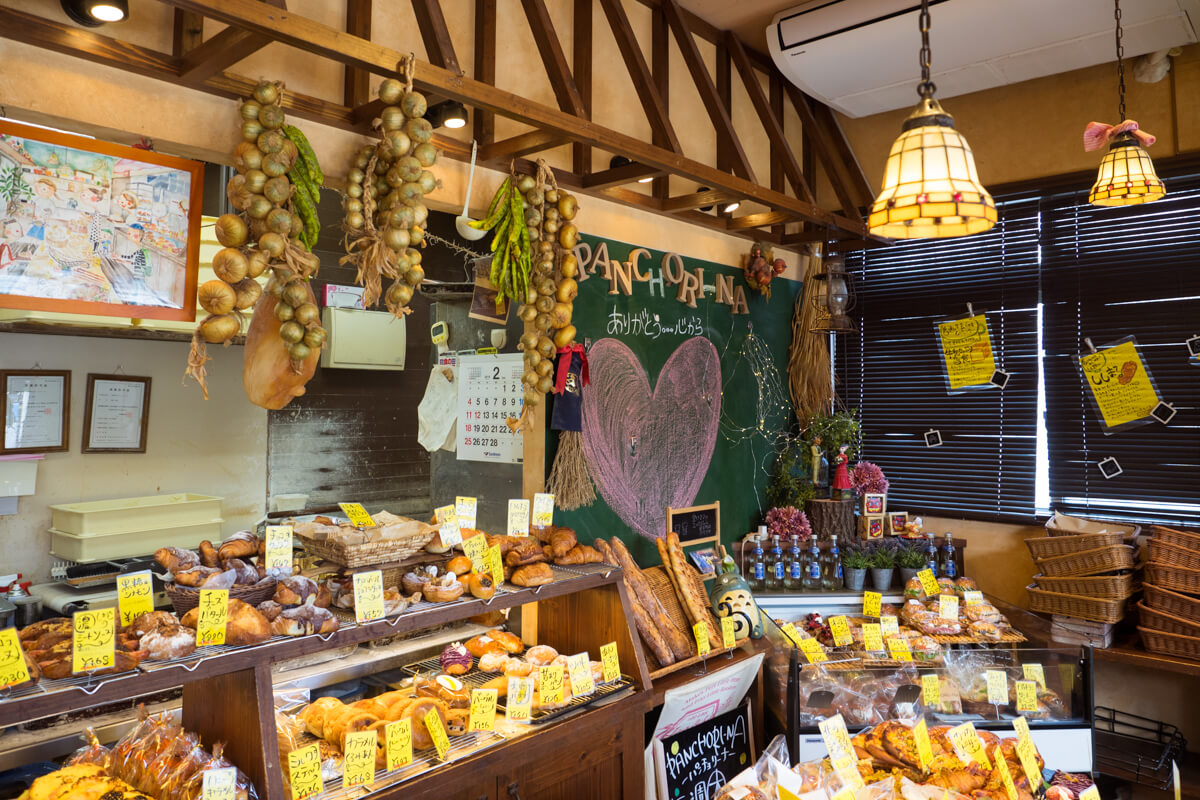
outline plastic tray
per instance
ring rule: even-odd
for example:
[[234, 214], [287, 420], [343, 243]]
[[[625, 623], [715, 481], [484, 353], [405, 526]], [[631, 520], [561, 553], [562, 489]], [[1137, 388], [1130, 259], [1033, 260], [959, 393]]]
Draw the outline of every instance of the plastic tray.
[[191, 524], [174, 527], [158, 527], [146, 530], [113, 533], [101, 535], [79, 535], [51, 528], [51, 553], [57, 557], [81, 563], [85, 563], [153, 554], [158, 548], [174, 546], [189, 549], [196, 548], [203, 539], [220, 542], [222, 519], [216, 519], [199, 524]]
[[167, 528], [208, 523], [221, 518], [221, 497], [189, 493], [170, 494], [105, 500], [51, 506], [53, 529], [78, 536], [90, 536], [132, 532], [153, 531]]

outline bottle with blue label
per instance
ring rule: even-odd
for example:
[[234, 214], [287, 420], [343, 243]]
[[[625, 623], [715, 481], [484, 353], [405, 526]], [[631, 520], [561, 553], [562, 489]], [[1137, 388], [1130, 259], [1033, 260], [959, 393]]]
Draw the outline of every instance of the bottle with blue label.
[[941, 559], [941, 576], [954, 579], [958, 577], [955, 549], [952, 532], [945, 532], [945, 543], [942, 548]]
[[762, 538], [765, 534], [765, 526], [760, 526], [759, 535], [752, 538], [752, 546], [747, 582], [752, 591], [763, 591], [765, 584], [765, 571], [764, 554], [762, 546]]
[[821, 587], [821, 557], [818, 545], [814, 537], [809, 552], [809, 556], [803, 581], [803, 588], [807, 591], [819, 591]]
[[932, 532], [927, 534], [927, 544], [925, 550], [925, 565], [932, 573], [936, 578], [939, 574], [939, 555], [935, 540]]
[[798, 536], [793, 534], [787, 560], [784, 587], [785, 591], [800, 591], [803, 587], [803, 581], [804, 561], [803, 552], [800, 547]]
[[766, 591], [771, 592], [779, 592], [783, 590], [783, 583], [785, 571], [785, 566], [782, 547], [777, 536], [773, 536], [767, 562]]

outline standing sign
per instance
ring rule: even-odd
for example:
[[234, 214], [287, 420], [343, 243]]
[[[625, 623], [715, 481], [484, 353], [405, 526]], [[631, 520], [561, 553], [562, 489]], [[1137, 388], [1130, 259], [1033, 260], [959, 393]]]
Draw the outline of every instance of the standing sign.
[[1106, 435], [1122, 428], [1152, 421], [1151, 414], [1161, 402], [1153, 379], [1145, 365], [1133, 337], [1127, 337], [1116, 343], [1078, 356], [1077, 364], [1090, 399]]
[[731, 710], [713, 717], [698, 725], [653, 741], [654, 756], [657, 779], [658, 797], [673, 800], [684, 798], [712, 797], [732, 778], [754, 763], [752, 732], [749, 704], [745, 702]]
[[952, 394], [993, 387], [992, 378], [996, 371], [996, 364], [989, 334], [987, 319], [985, 313], [971, 314], [967, 316], [935, 323], [948, 392]]
[[508, 427], [507, 420], [520, 418], [523, 401], [523, 365], [521, 353], [479, 356], [464, 356], [460, 358], [458, 389], [458, 430], [457, 456], [459, 460], [480, 461], [498, 463], [521, 463], [523, 440]]

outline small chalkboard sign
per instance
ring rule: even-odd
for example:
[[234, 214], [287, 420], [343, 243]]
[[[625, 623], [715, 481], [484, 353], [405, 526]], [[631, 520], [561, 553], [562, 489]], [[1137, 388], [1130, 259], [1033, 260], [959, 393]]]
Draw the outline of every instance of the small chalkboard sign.
[[654, 742], [655, 766], [657, 774], [657, 797], [661, 800], [710, 800], [732, 778], [755, 763], [749, 703], [743, 702], [740, 706], [691, 728]]
[[666, 532], [675, 531], [684, 547], [709, 542], [716, 544], [720, 543], [720, 503], [718, 501], [711, 504], [680, 508], [666, 508]]

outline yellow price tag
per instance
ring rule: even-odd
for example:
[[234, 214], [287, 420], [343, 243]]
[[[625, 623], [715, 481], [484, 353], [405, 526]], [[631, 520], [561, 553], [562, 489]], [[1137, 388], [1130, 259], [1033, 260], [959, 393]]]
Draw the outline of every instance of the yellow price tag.
[[973, 760], [988, 770], [993, 769], [986, 754], [984, 746], [970, 721], [951, 728], [946, 734], [960, 760], [965, 767]]
[[434, 518], [435, 524], [440, 525], [447, 520], [452, 518], [457, 519], [457, 507], [454, 505], [446, 505], [434, 509]]
[[552, 523], [554, 504], [554, 495], [549, 493], [535, 493], [533, 501], [533, 526], [537, 528], [551, 527]]
[[1009, 700], [1009, 696], [1007, 680], [1007, 674], [1001, 670], [988, 670], [985, 674], [987, 689], [987, 699], [989, 704], [996, 705], [1006, 705]]
[[507, 721], [511, 723], [526, 723], [530, 722], [535, 680], [531, 677], [509, 677], [505, 707]]
[[1032, 740], [1028, 723], [1023, 717], [1017, 717], [1012, 720], [1019, 741], [1026, 740], [1032, 744]]
[[697, 654], [702, 657], [707, 655], [711, 649], [707, 624], [703, 619], [695, 623], [692, 628], [697, 647]]
[[390, 771], [412, 763], [413, 758], [412, 741], [412, 723], [408, 718], [394, 722], [388, 723], [385, 727], [386, 768]]
[[988, 384], [995, 371], [995, 363], [985, 314], [979, 314], [937, 323], [939, 339], [948, 382], [951, 390]]
[[289, 779], [293, 797], [299, 800], [320, 793], [323, 789], [319, 745], [314, 744], [291, 751], [288, 755]]
[[729, 616], [725, 616], [720, 618], [722, 641], [722, 647], [725, 649], [733, 649], [736, 645], [735, 626], [733, 618]]
[[976, 590], [968, 590], [963, 592], [963, 599], [966, 606], [983, 605], [983, 592]]
[[128, 626], [139, 616], [144, 613], [149, 613], [153, 611], [153, 591], [151, 571], [147, 570], [117, 576], [118, 605], [120, 613], [120, 623], [122, 627]]
[[1016, 708], [1018, 712], [1035, 712], [1037, 709], [1037, 682], [1030, 680], [1024, 680], [1015, 682], [1016, 694]]
[[571, 687], [571, 691], [574, 696], [587, 696], [595, 692], [595, 686], [591, 671], [589, 654], [584, 652], [568, 657], [568, 679]]
[[881, 632], [885, 637], [890, 636], [894, 636], [899, 634], [899, 622], [897, 617], [893, 615], [885, 615], [880, 617], [880, 622]]
[[806, 639], [800, 639], [797, 643], [801, 651], [809, 663], [813, 664], [827, 661], [826, 653], [819, 643], [815, 639], [810, 638]]
[[343, 751], [344, 760], [343, 767], [343, 788], [373, 784], [375, 779], [375, 759], [378, 741], [378, 734], [372, 730], [345, 733]]
[[1080, 356], [1079, 361], [1084, 383], [1090, 390], [1106, 427], [1110, 428], [1146, 418], [1159, 402], [1159, 397], [1133, 341], [1126, 341], [1118, 345]]
[[1046, 689], [1046, 681], [1042, 664], [1038, 663], [1027, 663], [1022, 665], [1023, 677], [1029, 680], [1036, 681], [1039, 686], [1044, 690]]
[[1175, 800], [1181, 800], [1181, 779], [1177, 763], [1172, 759], [1172, 769], [1174, 796]]
[[850, 786], [842, 786], [844, 787], [834, 794], [831, 800], [855, 800], [855, 792]]
[[477, 498], [465, 496], [457, 496], [454, 507], [460, 528], [477, 529]]
[[290, 575], [292, 568], [293, 542], [293, 525], [268, 525], [265, 529], [266, 540], [264, 557], [266, 569], [284, 570]]
[[498, 689], [473, 689], [471, 693], [471, 704], [468, 731], [493, 731], [494, 723], [498, 698]]
[[898, 636], [887, 637], [886, 643], [890, 654], [894, 660], [904, 662], [912, 662], [912, 655], [909, 643], [905, 638]]
[[202, 774], [201, 800], [236, 800], [236, 767], [231, 767], [205, 770]]
[[620, 677], [619, 656], [616, 642], [609, 642], [601, 647], [601, 659], [603, 672], [602, 679], [604, 683], [608, 683], [618, 680]]
[[73, 672], [86, 672], [113, 667], [115, 663], [115, 643], [116, 613], [114, 608], [107, 608], [74, 613], [73, 630]]
[[1037, 751], [1031, 737], [1028, 737], [1028, 725], [1023, 717], [1016, 717], [1014, 721], [1014, 728], [1018, 728], [1018, 723], [1025, 723], [1026, 736], [1018, 736], [1017, 753], [1024, 772], [1031, 787], [1040, 788], [1044, 782], [1037, 758]]
[[879, 623], [865, 623], [862, 625], [864, 649], [869, 652], [881, 652], [885, 649], [881, 630]]
[[799, 645], [803, 638], [793, 623], [789, 622], [782, 626], [781, 630], [793, 644]]
[[785, 786], [779, 786], [777, 787], [779, 794], [779, 800], [800, 800], [799, 796], [790, 791]]
[[440, 516], [438, 524], [438, 535], [442, 545], [447, 548], [453, 548], [463, 543], [462, 530], [454, 506], [446, 506], [441, 509], [445, 512]]
[[835, 772], [842, 783], [843, 787], [848, 788], [852, 791], [856, 791], [866, 786], [858, 770], [856, 760], [851, 759], [849, 764], [835, 769]]
[[480, 573], [485, 573], [489, 571], [487, 538], [482, 534], [477, 534], [462, 541], [464, 554], [470, 559], [473, 571]]
[[347, 517], [352, 526], [361, 528], [374, 526], [375, 522], [371, 516], [360, 503], [338, 503], [339, 507]]
[[882, 598], [881, 593], [870, 591], [865, 591], [863, 598], [863, 616], [866, 617], [876, 618], [880, 617]]
[[941, 595], [938, 600], [939, 610], [939, 616], [943, 619], [953, 621], [957, 621], [959, 617], [959, 597], [950, 595]]
[[442, 719], [439, 715], [437, 709], [432, 709], [424, 715], [423, 719], [434, 745], [439, 760], [445, 760], [449, 750], [450, 744]]
[[497, 590], [504, 582], [504, 570], [501, 549], [498, 545], [488, 549], [488, 568], [492, 576], [493, 582]]
[[553, 705], [563, 702], [563, 667], [560, 663], [540, 667], [538, 674], [538, 696], [540, 705]]
[[938, 596], [940, 589], [932, 570], [925, 569], [918, 572], [917, 576], [927, 597], [932, 598]]
[[198, 646], [225, 644], [226, 627], [228, 619], [228, 590], [201, 590], [197, 607], [198, 611], [196, 634], [196, 641]]
[[827, 619], [835, 646], [845, 646], [853, 643], [853, 638], [850, 632], [847, 620], [844, 616], [834, 616]]
[[925, 706], [931, 708], [938, 708], [941, 704], [940, 681], [939, 675], [934, 674], [926, 674], [921, 676], [922, 688], [922, 701]]
[[1018, 794], [1005, 758], [1000, 753], [996, 758], [997, 764], [997, 771], [1001, 778], [1009, 800], [1018, 800]]
[[1095, 784], [1093, 784], [1079, 794], [1079, 800], [1100, 800], [1100, 795], [1098, 789]]
[[913, 727], [914, 738], [916, 745], [921, 769], [925, 771], [933, 759], [931, 744], [928, 733], [926, 722], [923, 715]]
[[856, 754], [842, 715], [839, 713], [819, 723], [819, 730], [831, 759], [844, 758], [856, 759]]
[[530, 501], [526, 499], [510, 499], [508, 503], [507, 532], [508, 536], [529, 536], [530, 511]]
[[30, 677], [16, 628], [9, 627], [0, 630], [0, 688], [21, 684], [29, 681]]
[[385, 617], [384, 609], [382, 577], [380, 569], [368, 572], [358, 573], [353, 574], [353, 589], [356, 621], [360, 624]]

